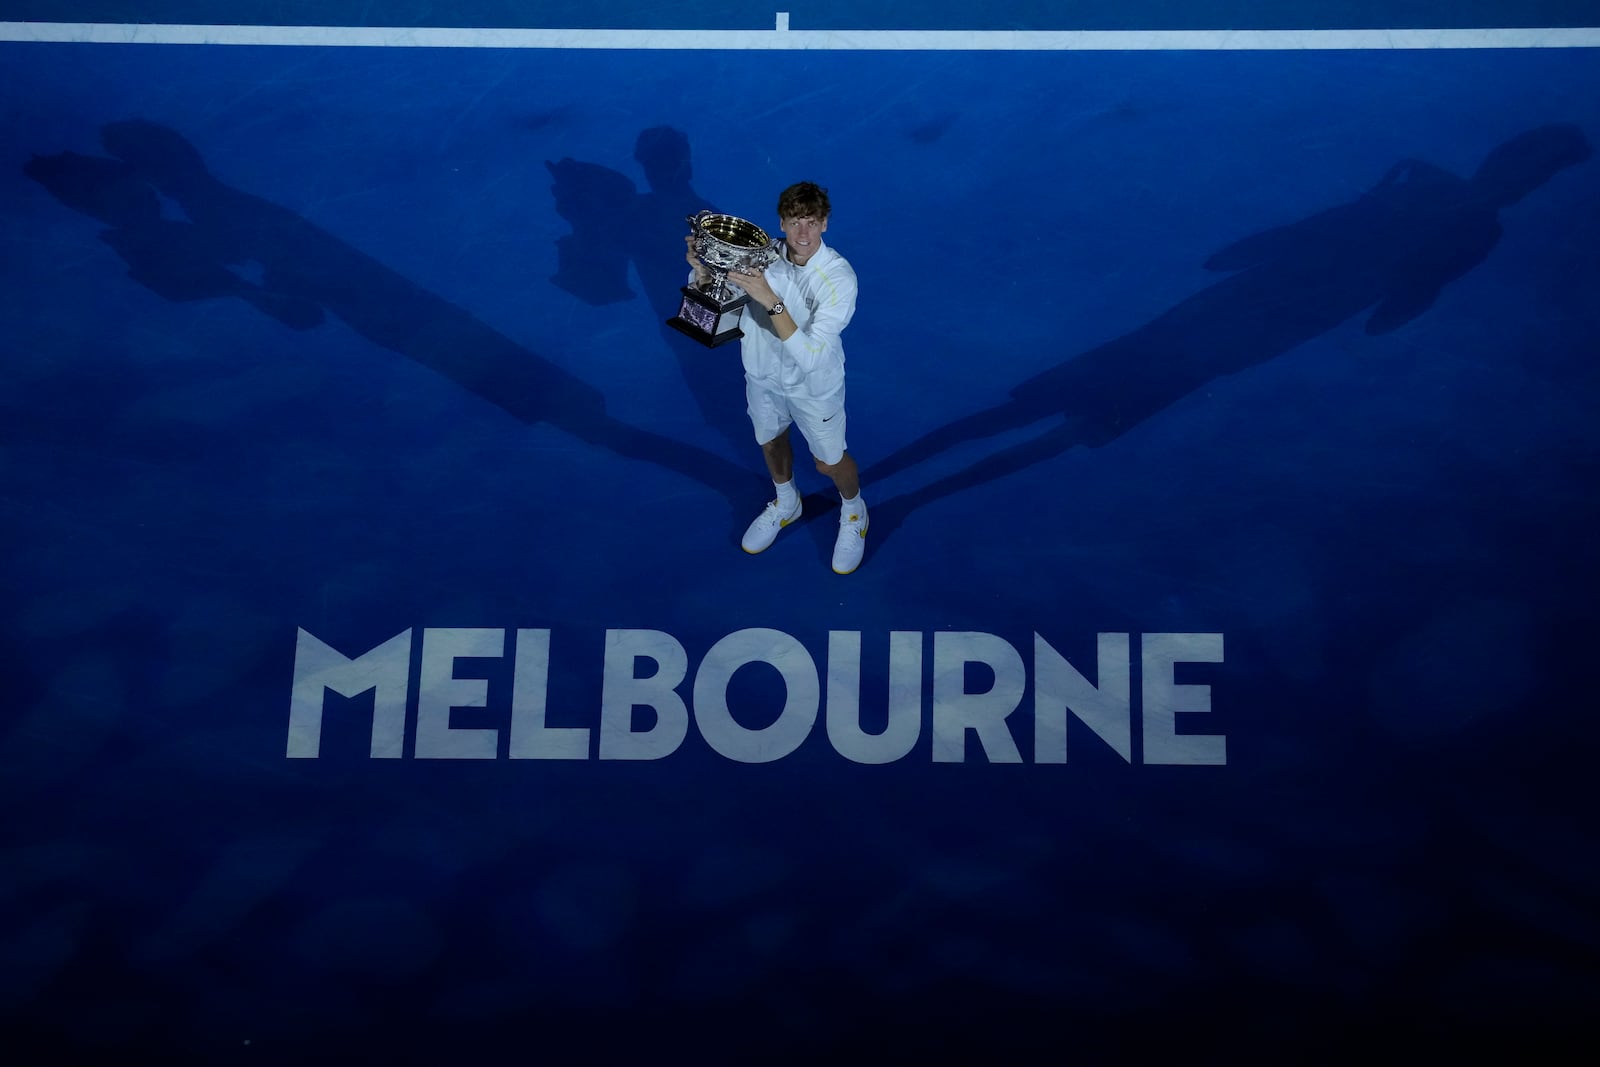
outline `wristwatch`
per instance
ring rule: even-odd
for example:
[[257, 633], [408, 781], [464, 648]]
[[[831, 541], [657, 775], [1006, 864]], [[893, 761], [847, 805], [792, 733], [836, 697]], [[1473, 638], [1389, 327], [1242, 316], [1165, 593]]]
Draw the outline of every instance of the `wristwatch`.
[[784, 303], [781, 300], [770, 308], [768, 310], [768, 316], [775, 317], [786, 310]]

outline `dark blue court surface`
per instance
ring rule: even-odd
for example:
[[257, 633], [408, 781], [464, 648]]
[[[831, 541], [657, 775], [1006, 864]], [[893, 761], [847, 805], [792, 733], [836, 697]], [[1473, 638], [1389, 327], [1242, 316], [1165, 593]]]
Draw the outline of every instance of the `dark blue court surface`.
[[[0, 42], [0, 337], [5, 708], [0, 724], [0, 1058], [11, 1064], [167, 1064], [1007, 1061], [1299, 1063], [1476, 1052], [1541, 1063], [1588, 1048], [1600, 980], [1593, 676], [1600, 476], [1600, 63], [1593, 48], [954, 51], [617, 49], [590, 35], [569, 48], [372, 48]], [[753, 558], [737, 542], [772, 490], [745, 415], [737, 346], [706, 349], [664, 325], [679, 305], [686, 214], [709, 206], [773, 228], [777, 191], [802, 178], [830, 189], [830, 241], [860, 275], [860, 310], [847, 331], [850, 439], [872, 515], [865, 563], [847, 578], [829, 570], [838, 500], [802, 459], [805, 520]], [[700, 7], [701, 25], [771, 31], [771, 13]], [[1072, 29], [1024, 10], [944, 27]], [[393, 26], [469, 21], [400, 4]], [[1571, 4], [1533, 25], [1597, 26]], [[175, 3], [151, 20], [204, 21]], [[87, 2], [79, 22], [123, 21]]]

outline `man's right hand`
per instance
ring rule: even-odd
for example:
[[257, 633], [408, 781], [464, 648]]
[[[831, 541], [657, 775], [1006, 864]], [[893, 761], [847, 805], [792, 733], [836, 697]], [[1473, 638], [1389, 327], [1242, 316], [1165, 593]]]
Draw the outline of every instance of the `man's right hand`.
[[695, 284], [702, 287], [711, 281], [711, 274], [699, 258], [694, 248], [695, 234], [685, 236], [686, 248], [686, 260], [695, 271]]

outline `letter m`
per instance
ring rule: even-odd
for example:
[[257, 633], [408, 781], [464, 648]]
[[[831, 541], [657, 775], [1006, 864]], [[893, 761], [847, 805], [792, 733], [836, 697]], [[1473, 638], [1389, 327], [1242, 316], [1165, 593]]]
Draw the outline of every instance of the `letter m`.
[[410, 628], [355, 659], [348, 658], [306, 631], [298, 629], [286, 757], [292, 758], [317, 758], [319, 754], [325, 690], [330, 690], [349, 698], [374, 690], [370, 755], [374, 758], [400, 758], [403, 754], [412, 636]]

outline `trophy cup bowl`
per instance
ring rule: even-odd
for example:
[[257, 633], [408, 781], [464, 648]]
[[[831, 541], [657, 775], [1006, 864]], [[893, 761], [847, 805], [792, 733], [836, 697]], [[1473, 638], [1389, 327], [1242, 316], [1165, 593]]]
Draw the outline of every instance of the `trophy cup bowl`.
[[678, 314], [667, 323], [708, 347], [714, 347], [743, 336], [738, 324], [748, 296], [727, 281], [728, 272], [759, 274], [779, 258], [779, 242], [754, 223], [739, 217], [704, 210], [687, 218], [692, 230], [693, 251], [713, 277], [711, 283], [703, 289], [688, 285], [682, 289], [683, 300]]

